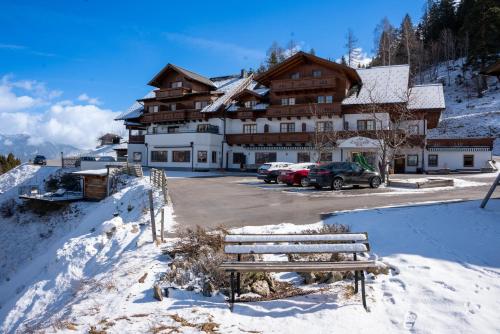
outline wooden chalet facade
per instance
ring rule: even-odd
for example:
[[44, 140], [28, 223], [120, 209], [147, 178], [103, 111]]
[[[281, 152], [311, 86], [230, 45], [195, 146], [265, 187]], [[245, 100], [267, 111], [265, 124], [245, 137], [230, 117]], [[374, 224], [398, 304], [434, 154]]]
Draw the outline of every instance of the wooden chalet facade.
[[[299, 52], [266, 72], [255, 76], [242, 71], [240, 75], [208, 78], [171, 64], [162, 69], [148, 84], [155, 88], [143, 98], [138, 100], [126, 113], [118, 118], [125, 121], [125, 125], [129, 131], [128, 160], [146, 166], [176, 169], [251, 169], [264, 162], [277, 161], [297, 162], [318, 161], [344, 161], [353, 159], [356, 154], [361, 154], [377, 168], [380, 150], [375, 139], [381, 131], [390, 131], [395, 125], [394, 110], [402, 107], [411, 112], [412, 118], [399, 125], [402, 131], [410, 132], [405, 146], [391, 164], [396, 172], [414, 172], [438, 169], [481, 169], [491, 157], [491, 149], [480, 154], [473, 164], [461, 164], [463, 157], [455, 147], [456, 160], [450, 167], [450, 159], [446, 158], [446, 166], [436, 163], [435, 155], [428, 152], [427, 131], [438, 126], [440, 114], [445, 108], [442, 85], [409, 86], [409, 67], [405, 65], [378, 67], [357, 70], [303, 52]], [[336, 134], [330, 149], [320, 151], [317, 147], [318, 132], [331, 132]]]

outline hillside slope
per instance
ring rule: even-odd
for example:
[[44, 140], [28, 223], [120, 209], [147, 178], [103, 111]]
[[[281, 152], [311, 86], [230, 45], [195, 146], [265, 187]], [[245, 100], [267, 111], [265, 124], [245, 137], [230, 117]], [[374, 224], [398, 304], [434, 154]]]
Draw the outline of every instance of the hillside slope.
[[466, 74], [466, 79], [462, 81], [463, 74], [461, 69], [462, 59], [452, 63], [450, 69], [448, 76], [448, 67], [446, 63], [442, 63], [437, 70], [437, 79], [433, 80], [427, 79], [423, 81], [428, 82], [442, 82], [444, 87], [444, 92], [446, 104], [446, 110], [442, 113], [438, 128], [429, 130], [428, 138], [486, 137], [496, 137], [494, 146], [494, 155], [500, 155], [500, 84], [496, 78], [492, 77], [488, 77], [488, 89], [484, 91], [482, 97], [477, 97], [472, 80], [469, 73]]

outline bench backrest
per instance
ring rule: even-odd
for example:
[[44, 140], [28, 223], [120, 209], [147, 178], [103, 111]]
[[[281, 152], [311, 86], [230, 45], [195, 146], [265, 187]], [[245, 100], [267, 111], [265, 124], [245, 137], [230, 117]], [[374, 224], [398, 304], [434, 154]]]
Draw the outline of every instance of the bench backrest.
[[367, 252], [370, 250], [367, 233], [340, 233], [338, 234], [229, 234], [225, 236], [225, 253], [230, 254], [277, 254], [338, 253], [356, 253]]

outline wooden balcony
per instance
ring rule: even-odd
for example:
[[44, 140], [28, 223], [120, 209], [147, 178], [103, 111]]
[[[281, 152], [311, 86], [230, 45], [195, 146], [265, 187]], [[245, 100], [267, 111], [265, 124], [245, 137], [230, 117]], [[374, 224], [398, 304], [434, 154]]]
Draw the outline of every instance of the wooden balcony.
[[266, 113], [264, 117], [299, 117], [322, 116], [326, 116], [341, 115], [341, 106], [340, 102], [333, 102], [335, 103], [321, 104], [300, 104], [288, 106], [274, 105], [269, 106]]
[[145, 136], [143, 135], [129, 135], [129, 143], [132, 144], [144, 144], [145, 142]]
[[228, 113], [228, 117], [230, 118], [241, 119], [255, 119], [259, 117], [266, 117], [266, 109], [257, 109], [245, 108], [241, 108], [236, 111], [237, 112], [232, 112]]
[[289, 133], [269, 133], [247, 134], [234, 134], [226, 135], [227, 144], [232, 145], [236, 144], [239, 145], [255, 144], [258, 145], [267, 144], [290, 143], [306, 143], [312, 141], [312, 133], [308, 132], [293, 132]]
[[185, 95], [185, 94], [190, 92], [191, 90], [190, 88], [182, 87], [178, 87], [176, 88], [164, 88], [156, 90], [155, 91], [156, 98], [170, 98], [179, 97]]
[[142, 116], [140, 120], [141, 123], [156, 123], [178, 121], [201, 120], [205, 120], [208, 116], [196, 109], [183, 109], [185, 110], [167, 111], [162, 111], [154, 113], [147, 113]]
[[273, 80], [271, 83], [271, 90], [275, 92], [296, 91], [306, 90], [323, 89], [334, 89], [336, 86], [336, 78], [332, 76], [330, 77], [313, 78], [291, 79]]

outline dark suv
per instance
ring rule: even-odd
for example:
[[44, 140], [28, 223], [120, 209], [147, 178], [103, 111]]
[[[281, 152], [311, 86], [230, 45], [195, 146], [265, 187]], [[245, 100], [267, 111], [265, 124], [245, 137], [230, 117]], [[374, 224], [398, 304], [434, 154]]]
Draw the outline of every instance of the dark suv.
[[309, 184], [313, 186], [317, 189], [320, 189], [324, 187], [329, 187], [333, 190], [340, 190], [345, 185], [368, 185], [373, 188], [379, 187], [381, 183], [381, 178], [379, 173], [365, 169], [355, 162], [334, 162], [329, 164], [320, 166], [310, 171], [308, 177]]
[[36, 155], [33, 161], [33, 164], [40, 165], [46, 165], [47, 163], [46, 157], [42, 155]]

